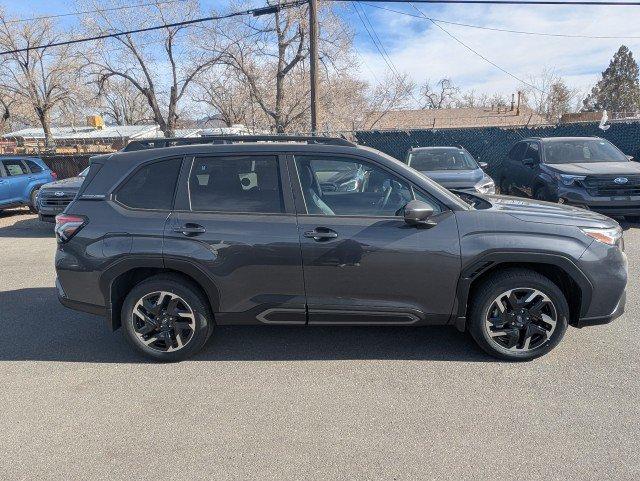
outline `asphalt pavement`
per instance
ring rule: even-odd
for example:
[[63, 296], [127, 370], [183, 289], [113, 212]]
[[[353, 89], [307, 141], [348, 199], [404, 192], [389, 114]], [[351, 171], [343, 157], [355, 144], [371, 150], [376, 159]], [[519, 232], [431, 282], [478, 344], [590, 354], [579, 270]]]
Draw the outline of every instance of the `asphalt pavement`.
[[0, 214], [0, 472], [3, 479], [243, 479], [444, 480], [512, 479], [640, 480], [640, 356], [637, 312], [640, 306], [639, 272], [640, 226], [624, 231], [630, 270], [626, 315], [608, 325], [569, 331], [560, 345], [547, 356], [529, 363], [499, 363], [481, 352], [472, 341], [452, 328], [302, 328], [268, 326], [219, 328], [200, 354], [186, 362], [164, 365], [149, 363], [130, 350], [121, 332], [111, 333], [100, 318], [68, 310], [57, 303], [54, 282], [52, 227], [23, 212]]

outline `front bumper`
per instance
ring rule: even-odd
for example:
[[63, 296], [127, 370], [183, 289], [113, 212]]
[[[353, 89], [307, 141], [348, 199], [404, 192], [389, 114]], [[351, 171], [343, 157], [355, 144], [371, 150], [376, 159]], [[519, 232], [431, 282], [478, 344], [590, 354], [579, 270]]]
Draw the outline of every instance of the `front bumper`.
[[606, 215], [611, 216], [640, 215], [640, 196], [592, 196], [582, 187], [561, 185], [557, 187], [557, 197], [563, 203], [574, 206], [585, 208]]
[[582, 318], [577, 321], [574, 325], [574, 327], [581, 328], [589, 326], [600, 325], [609, 323], [624, 314], [626, 301], [626, 290], [622, 296], [620, 300], [614, 309], [610, 314], [604, 316], [600, 316], [587, 318]]

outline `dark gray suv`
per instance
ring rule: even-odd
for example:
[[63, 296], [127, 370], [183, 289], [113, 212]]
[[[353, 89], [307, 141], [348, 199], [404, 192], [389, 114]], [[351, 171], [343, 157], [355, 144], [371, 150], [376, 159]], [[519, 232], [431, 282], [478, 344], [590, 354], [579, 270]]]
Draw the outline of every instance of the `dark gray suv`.
[[[401, 162], [372, 149], [363, 148], [342, 139], [294, 137], [232, 137], [221, 140], [189, 139], [192, 145], [145, 149], [91, 158], [89, 173], [76, 198], [56, 220], [58, 247], [56, 255], [57, 285], [61, 302], [72, 308], [105, 316], [112, 330], [123, 326], [127, 339], [143, 354], [160, 361], [180, 360], [200, 350], [217, 325], [242, 324], [306, 325], [452, 325], [470, 333], [486, 352], [506, 360], [527, 360], [545, 354], [559, 343], [568, 325], [581, 326], [607, 323], [624, 312], [627, 265], [620, 226], [609, 218], [577, 208], [511, 198], [465, 194], [460, 198]], [[346, 171], [357, 172], [356, 184], [344, 189], [323, 189], [329, 180]]]

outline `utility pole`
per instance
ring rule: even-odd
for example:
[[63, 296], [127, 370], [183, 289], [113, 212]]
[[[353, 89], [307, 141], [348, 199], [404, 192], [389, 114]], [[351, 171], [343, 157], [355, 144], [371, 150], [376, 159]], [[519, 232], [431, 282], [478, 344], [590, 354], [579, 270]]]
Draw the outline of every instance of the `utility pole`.
[[308, 0], [309, 4], [310, 43], [310, 81], [311, 129], [312, 135], [316, 135], [317, 131], [318, 117], [318, 80], [317, 76], [318, 68], [318, 30], [317, 7], [317, 0]]

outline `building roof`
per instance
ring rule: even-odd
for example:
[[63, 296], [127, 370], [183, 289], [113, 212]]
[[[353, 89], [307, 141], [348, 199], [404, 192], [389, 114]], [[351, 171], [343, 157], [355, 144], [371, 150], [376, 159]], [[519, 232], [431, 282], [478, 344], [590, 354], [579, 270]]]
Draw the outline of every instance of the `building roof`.
[[[95, 140], [118, 139], [154, 138], [162, 135], [158, 125], [107, 126], [100, 129], [89, 126], [71, 127], [52, 127], [51, 132], [54, 140], [67, 141], [71, 141], [75, 140], [82, 141]], [[14, 139], [35, 140], [44, 139], [44, 132], [42, 128], [27, 128], [5, 134], [2, 137], [6, 139]]]
[[[513, 110], [503, 107], [499, 108], [459, 108], [404, 110], [395, 110], [384, 113], [379, 121], [369, 129], [374, 130], [389, 130], [430, 129], [465, 128], [480, 127], [502, 127], [549, 124], [546, 120], [541, 116], [529, 109], [521, 107], [519, 115]], [[372, 116], [376, 118], [375, 112]]]

